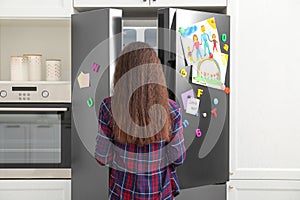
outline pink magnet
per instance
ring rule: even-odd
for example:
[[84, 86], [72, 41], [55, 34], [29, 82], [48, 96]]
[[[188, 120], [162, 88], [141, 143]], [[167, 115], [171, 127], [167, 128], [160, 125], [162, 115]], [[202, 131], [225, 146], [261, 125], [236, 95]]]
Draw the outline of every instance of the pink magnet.
[[95, 63], [94, 64], [93, 62], [92, 69], [94, 72], [98, 72], [98, 71], [100, 67], [100, 65]]
[[200, 129], [196, 129], [196, 135], [197, 137], [201, 137], [202, 133]]

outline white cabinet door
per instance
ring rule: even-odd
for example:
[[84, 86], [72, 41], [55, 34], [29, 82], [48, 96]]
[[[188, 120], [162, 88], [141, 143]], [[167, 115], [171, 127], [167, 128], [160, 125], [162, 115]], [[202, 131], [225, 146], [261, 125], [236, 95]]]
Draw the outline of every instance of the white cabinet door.
[[72, 0], [42, 0], [44, 1], [36, 0], [1, 0], [0, 3], [0, 17], [4, 18], [25, 17], [70, 17], [73, 11], [72, 2]]
[[300, 200], [300, 181], [278, 181], [266, 180], [262, 181], [254, 180], [235, 180], [229, 182], [228, 186], [227, 195], [227, 200]]
[[21, 200], [19, 199], [26, 200], [71, 200], [71, 180], [0, 180], [0, 199], [7, 200]]
[[226, 7], [227, 3], [227, 0], [196, 0], [198, 1], [192, 0], [154, 0], [150, 0], [150, 5], [156, 7], [156, 6], [159, 7]]
[[231, 171], [233, 175], [229, 178], [234, 179], [300, 179], [300, 144], [300, 128], [299, 124], [300, 114], [300, 88], [299, 79], [300, 69], [299, 65], [300, 61], [299, 50], [300, 42], [297, 38], [300, 34], [299, 24], [300, 14], [300, 0], [294, 0], [280, 1], [260, 0], [244, 1], [232, 0], [228, 2], [228, 13], [231, 17], [231, 64], [231, 110], [230, 114], [231, 130]]
[[74, 6], [75, 8], [96, 7], [148, 7], [149, 5], [149, 0], [109, 0], [74, 0]]

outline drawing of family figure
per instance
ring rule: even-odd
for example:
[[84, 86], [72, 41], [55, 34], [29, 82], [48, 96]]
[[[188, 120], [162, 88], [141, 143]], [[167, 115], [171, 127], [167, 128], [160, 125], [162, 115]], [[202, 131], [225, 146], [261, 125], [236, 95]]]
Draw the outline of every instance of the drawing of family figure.
[[211, 40], [207, 32], [204, 25], [201, 26], [201, 31], [202, 33], [200, 37], [201, 37], [201, 43], [200, 43], [197, 35], [195, 33], [193, 36], [193, 47], [192, 51], [190, 47], [188, 47], [188, 55], [191, 62], [194, 62], [193, 56], [192, 54], [195, 49], [196, 55], [196, 61], [198, 61], [203, 58], [203, 57], [200, 50], [200, 47], [203, 43], [204, 56], [205, 58], [208, 54], [210, 57], [211, 53], [209, 45], [209, 42], [213, 42], [213, 54], [215, 51], [218, 52], [217, 45], [216, 34], [212, 34], [212, 38]]

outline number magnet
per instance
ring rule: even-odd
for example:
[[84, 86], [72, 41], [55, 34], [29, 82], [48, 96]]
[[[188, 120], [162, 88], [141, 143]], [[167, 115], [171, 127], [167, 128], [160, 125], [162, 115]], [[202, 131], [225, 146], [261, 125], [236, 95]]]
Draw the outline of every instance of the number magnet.
[[201, 137], [202, 135], [202, 133], [200, 129], [196, 129], [196, 137]]
[[227, 38], [227, 36], [224, 32], [222, 35], [222, 41], [225, 42], [226, 42]]
[[224, 44], [223, 48], [226, 52], [227, 50], [228, 52], [229, 46], [228, 44]]
[[186, 77], [187, 75], [187, 71], [185, 69], [181, 69], [180, 72], [180, 74], [183, 76], [181, 77]]

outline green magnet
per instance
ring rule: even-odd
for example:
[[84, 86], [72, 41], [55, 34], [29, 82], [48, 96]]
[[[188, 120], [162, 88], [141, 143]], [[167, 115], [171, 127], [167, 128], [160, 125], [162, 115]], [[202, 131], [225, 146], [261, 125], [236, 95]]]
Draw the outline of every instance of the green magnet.
[[90, 97], [87, 101], [87, 103], [88, 107], [92, 107], [94, 104], [92, 97], [91, 99]]
[[184, 29], [181, 27], [179, 27], [179, 30], [178, 30], [181, 35], [184, 33]]
[[225, 42], [226, 42], [227, 38], [227, 35], [224, 33], [223, 32], [221, 39], [222, 37], [222, 41]]

